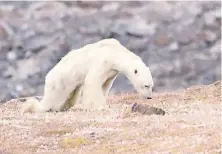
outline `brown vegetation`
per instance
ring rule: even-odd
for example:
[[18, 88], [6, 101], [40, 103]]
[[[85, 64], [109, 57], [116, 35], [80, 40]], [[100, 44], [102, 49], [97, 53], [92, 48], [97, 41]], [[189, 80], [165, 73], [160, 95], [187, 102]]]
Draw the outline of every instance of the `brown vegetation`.
[[[14, 100], [8, 102], [0, 105], [1, 120], [0, 123], [0, 153], [7, 154], [24, 154], [39, 153], [43, 154], [75, 153], [91, 154], [120, 153], [138, 153], [136, 154], [148, 153], [221, 153], [221, 145], [220, 141], [221, 127], [221, 82], [219, 81], [210, 85], [198, 86], [193, 87], [174, 93], [154, 93], [153, 100], [144, 100], [137, 94], [125, 94], [113, 95], [109, 97], [110, 109], [106, 111], [97, 111], [87, 112], [75, 109], [75, 107], [66, 112], [34, 114], [29, 113], [22, 115], [18, 112], [22, 102]], [[145, 104], [162, 109], [166, 112], [165, 115], [143, 115], [137, 112], [131, 113], [124, 117], [120, 116], [123, 112], [124, 104], [134, 104], [132, 103]]]

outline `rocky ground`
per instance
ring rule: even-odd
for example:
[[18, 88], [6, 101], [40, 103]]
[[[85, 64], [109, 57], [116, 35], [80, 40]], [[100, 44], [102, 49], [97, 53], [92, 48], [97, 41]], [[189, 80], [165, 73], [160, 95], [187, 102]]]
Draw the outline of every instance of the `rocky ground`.
[[[39, 114], [35, 113], [27, 113], [23, 115], [19, 112], [22, 102], [16, 100], [12, 100], [0, 105], [1, 120], [0, 123], [0, 154], [28, 154], [32, 153], [51, 154], [67, 153], [92, 154], [139, 154], [156, 153], [161, 154], [180, 153], [217, 154], [221, 153], [221, 101], [221, 82], [219, 81], [206, 86], [197, 86], [186, 89], [179, 92], [155, 93], [152, 100], [145, 100], [134, 93], [125, 93], [117, 95], [111, 95], [108, 102], [111, 107], [105, 111], [92, 111], [87, 113], [83, 110], [77, 110], [75, 106], [66, 112], [59, 112], [55, 113], [51, 112]], [[125, 114], [124, 107], [133, 103], [148, 105], [155, 107], [161, 108], [166, 112], [165, 115], [143, 115], [139, 113], [133, 113]]]
[[[198, 84], [209, 84], [221, 78], [220, 71], [221, 54], [220, 50], [221, 40], [221, 2], [204, 1], [200, 2], [140, 2], [134, 1], [126, 2], [86, 2], [82, 1], [64, 2], [6, 2], [0, 1], [0, 101], [7, 100], [18, 97], [43, 94], [44, 78], [47, 72], [71, 49], [76, 49], [86, 44], [97, 41], [104, 38], [117, 38], [123, 45], [143, 58], [144, 62], [150, 67], [154, 78], [155, 86], [155, 91], [168, 91], [175, 90]], [[125, 77], [121, 76], [116, 79], [112, 92], [129, 91], [133, 91], [133, 88]]]

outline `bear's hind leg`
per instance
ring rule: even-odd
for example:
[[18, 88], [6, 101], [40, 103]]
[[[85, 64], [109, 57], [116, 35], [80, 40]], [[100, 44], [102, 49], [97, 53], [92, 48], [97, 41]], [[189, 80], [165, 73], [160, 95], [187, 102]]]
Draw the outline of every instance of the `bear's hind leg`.
[[68, 85], [63, 87], [55, 84], [50, 84], [46, 83], [44, 91], [44, 95], [41, 103], [44, 108], [47, 108], [47, 110], [56, 111], [62, 111], [63, 109], [63, 107], [69, 98], [76, 86], [72, 86]]
[[62, 108], [62, 110], [66, 111], [67, 110], [74, 106], [77, 102], [80, 97], [79, 94], [80, 96], [81, 86], [79, 86], [75, 89], [74, 90], [71, 94], [69, 98], [66, 102]]

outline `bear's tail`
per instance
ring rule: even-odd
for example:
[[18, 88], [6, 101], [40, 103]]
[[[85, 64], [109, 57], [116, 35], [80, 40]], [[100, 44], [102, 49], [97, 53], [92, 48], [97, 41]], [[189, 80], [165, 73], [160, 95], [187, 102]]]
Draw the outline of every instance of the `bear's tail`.
[[40, 100], [35, 98], [30, 98], [26, 99], [22, 105], [21, 109], [21, 113], [26, 113], [30, 112], [28, 113], [42, 112], [46, 112], [50, 109], [45, 108]]

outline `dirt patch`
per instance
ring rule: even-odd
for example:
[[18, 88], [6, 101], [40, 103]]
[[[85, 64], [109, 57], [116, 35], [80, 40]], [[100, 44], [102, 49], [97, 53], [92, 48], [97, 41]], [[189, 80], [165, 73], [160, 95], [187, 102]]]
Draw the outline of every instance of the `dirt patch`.
[[[106, 111], [97, 111], [87, 112], [73, 108], [66, 112], [34, 114], [29, 113], [22, 115], [19, 113], [20, 101], [13, 100], [0, 105], [1, 120], [0, 123], [0, 153], [9, 154], [16, 154], [45, 153], [49, 154], [54, 153], [89, 153], [93, 154], [104, 153], [179, 153], [221, 153], [220, 133], [221, 129], [221, 82], [219, 81], [210, 85], [198, 86], [192, 87], [176, 93], [155, 93], [152, 100], [145, 100], [136, 94], [128, 94], [111, 95], [109, 98], [110, 108]], [[165, 115], [143, 115], [139, 113], [132, 113], [125, 117], [120, 117], [124, 105], [130, 105], [134, 103], [141, 104], [145, 104], [162, 109], [166, 112]]]

